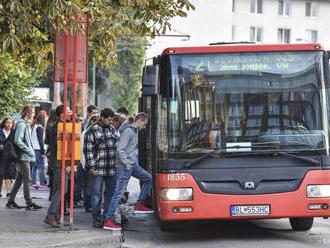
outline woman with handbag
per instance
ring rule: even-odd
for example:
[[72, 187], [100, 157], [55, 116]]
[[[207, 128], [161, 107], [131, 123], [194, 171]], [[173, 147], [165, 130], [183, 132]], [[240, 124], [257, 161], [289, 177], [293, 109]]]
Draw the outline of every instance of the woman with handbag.
[[8, 197], [10, 196], [11, 186], [12, 180], [14, 180], [16, 175], [16, 170], [15, 166], [10, 163], [5, 163], [2, 159], [2, 153], [4, 145], [8, 137], [12, 131], [14, 126], [14, 120], [9, 117], [6, 118], [1, 121], [0, 126], [0, 197], [2, 196], [1, 193], [3, 182], [4, 180], [5, 182], [6, 192], [6, 196]]

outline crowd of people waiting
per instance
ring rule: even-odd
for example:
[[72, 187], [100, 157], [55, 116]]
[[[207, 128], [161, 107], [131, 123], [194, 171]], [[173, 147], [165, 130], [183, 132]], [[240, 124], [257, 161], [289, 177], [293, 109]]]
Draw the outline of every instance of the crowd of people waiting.
[[[87, 109], [87, 116], [84, 120], [77, 118], [78, 122], [82, 122], [81, 146], [82, 152], [82, 157], [74, 172], [75, 184], [74, 203], [75, 207], [84, 207], [86, 212], [92, 214], [92, 227], [109, 230], [121, 230], [121, 225], [115, 221], [117, 216], [121, 216], [121, 223], [129, 221], [122, 208], [128, 197], [127, 186], [131, 176], [135, 177], [140, 180], [141, 189], [139, 197], [134, 206], [134, 213], [152, 213], [153, 211], [144, 204], [151, 189], [152, 181], [151, 174], [139, 165], [138, 154], [138, 131], [145, 128], [148, 122], [148, 115], [144, 113], [138, 113], [134, 118], [130, 118], [126, 107], [119, 108], [116, 112], [109, 108], [104, 108], [99, 112], [97, 107], [90, 105]], [[46, 110], [40, 109], [35, 115], [35, 109], [30, 106], [24, 107], [21, 112], [21, 118], [15, 122], [12, 118], [8, 117], [3, 119], [0, 125], [0, 193], [4, 181], [6, 186], [7, 208], [14, 209], [38, 210], [43, 208], [32, 201], [30, 193], [31, 188], [38, 190], [49, 190], [49, 199], [50, 203], [43, 223], [55, 228], [60, 226], [61, 181], [61, 162], [57, 158], [57, 124], [63, 122], [64, 105], [59, 105], [56, 109], [51, 111], [48, 117]], [[19, 157], [13, 161], [8, 161], [4, 158], [3, 149], [11, 136]], [[68, 206], [71, 167], [66, 167], [65, 182], [65, 205]], [[15, 201], [16, 196], [22, 184], [26, 206], [20, 206]], [[45, 171], [45, 164], [48, 164], [47, 174], [48, 180]], [[66, 115], [71, 118], [69, 108]], [[39, 184], [37, 184], [37, 174], [39, 179]], [[10, 183], [15, 182], [12, 188]]]

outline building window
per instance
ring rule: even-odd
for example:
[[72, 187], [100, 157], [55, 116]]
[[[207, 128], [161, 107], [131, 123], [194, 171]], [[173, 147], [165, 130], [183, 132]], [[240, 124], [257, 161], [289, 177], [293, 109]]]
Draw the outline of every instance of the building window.
[[318, 41], [318, 31], [316, 30], [307, 30], [307, 34], [309, 42], [313, 43], [317, 43]]
[[253, 42], [262, 42], [262, 38], [263, 28], [261, 27], [250, 27], [250, 41]]
[[305, 16], [308, 17], [316, 17], [317, 15], [317, 4], [314, 2], [306, 2], [305, 5]]
[[232, 12], [235, 12], [235, 4], [236, 0], [232, 0]]
[[263, 5], [263, 1], [261, 0], [251, 0], [251, 9], [250, 7], [251, 13], [257, 13], [261, 14], [262, 13]]
[[290, 43], [290, 29], [283, 28], [279, 28], [278, 31], [278, 43]]
[[232, 41], [235, 41], [236, 39], [236, 26], [234, 25], [232, 25]]
[[290, 14], [291, 4], [291, 0], [279, 0], [278, 2], [279, 6], [278, 4], [279, 9], [278, 10], [278, 14], [284, 16], [289, 16]]

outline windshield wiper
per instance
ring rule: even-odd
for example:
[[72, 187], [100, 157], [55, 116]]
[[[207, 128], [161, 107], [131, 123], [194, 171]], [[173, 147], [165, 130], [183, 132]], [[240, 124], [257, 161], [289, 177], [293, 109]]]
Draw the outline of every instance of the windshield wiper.
[[275, 156], [279, 155], [295, 159], [301, 161], [306, 162], [317, 165], [320, 165], [320, 161], [309, 157], [296, 155], [290, 153], [278, 151], [251, 151], [253, 152], [243, 153], [233, 153], [237, 156], [259, 155], [262, 156], [267, 155], [271, 155]]
[[[272, 155], [277, 156], [275, 155], [280, 155], [295, 159], [301, 161], [309, 163], [316, 165], [320, 165], [320, 161], [309, 157], [303, 156], [294, 155], [286, 152], [274, 151], [250, 151], [252, 152], [244, 153], [240, 153], [230, 152], [231, 154], [235, 154], [236, 156], [259, 155], [263, 156], [264, 155]], [[197, 164], [201, 161], [207, 158], [213, 154], [219, 151], [226, 151], [226, 149], [224, 149], [218, 148], [199, 157], [184, 164], [184, 168], [188, 169]], [[231, 149], [236, 148], [252, 148], [261, 147], [259, 146], [254, 146], [248, 147], [238, 146], [236, 147], [230, 147]]]
[[188, 169], [192, 167], [191, 166], [195, 165], [196, 164], [206, 158], [218, 151], [224, 150], [220, 148], [218, 149], [214, 149], [214, 150], [203, 155], [199, 157], [184, 164], [184, 168]]
[[280, 155], [292, 158], [298, 160], [310, 163], [317, 165], [320, 165], [320, 161], [317, 160], [312, 158], [303, 156], [299, 156], [284, 152], [276, 152], [276, 154], [280, 154]]
[[[199, 162], [213, 154], [219, 151], [226, 151], [226, 149], [232, 149], [251, 148], [260, 148], [269, 147], [269, 145], [277, 145], [281, 143], [277, 141], [273, 141], [275, 142], [264, 142], [254, 143], [250, 146], [240, 146], [240, 145], [228, 147], [225, 149], [220, 148], [212, 150], [212, 151], [205, 154], [195, 159], [184, 164], [184, 168], [188, 169], [192, 166], [199, 163]], [[265, 145], [267, 146], [264, 146]]]

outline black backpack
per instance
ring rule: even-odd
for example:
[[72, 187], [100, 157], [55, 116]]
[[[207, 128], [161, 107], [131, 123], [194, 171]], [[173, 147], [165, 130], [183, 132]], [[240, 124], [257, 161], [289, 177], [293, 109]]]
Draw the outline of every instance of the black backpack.
[[4, 144], [3, 151], [3, 156], [2, 158], [3, 162], [8, 163], [10, 163], [18, 160], [19, 156], [19, 152], [14, 142], [15, 130], [14, 128], [6, 140]]

